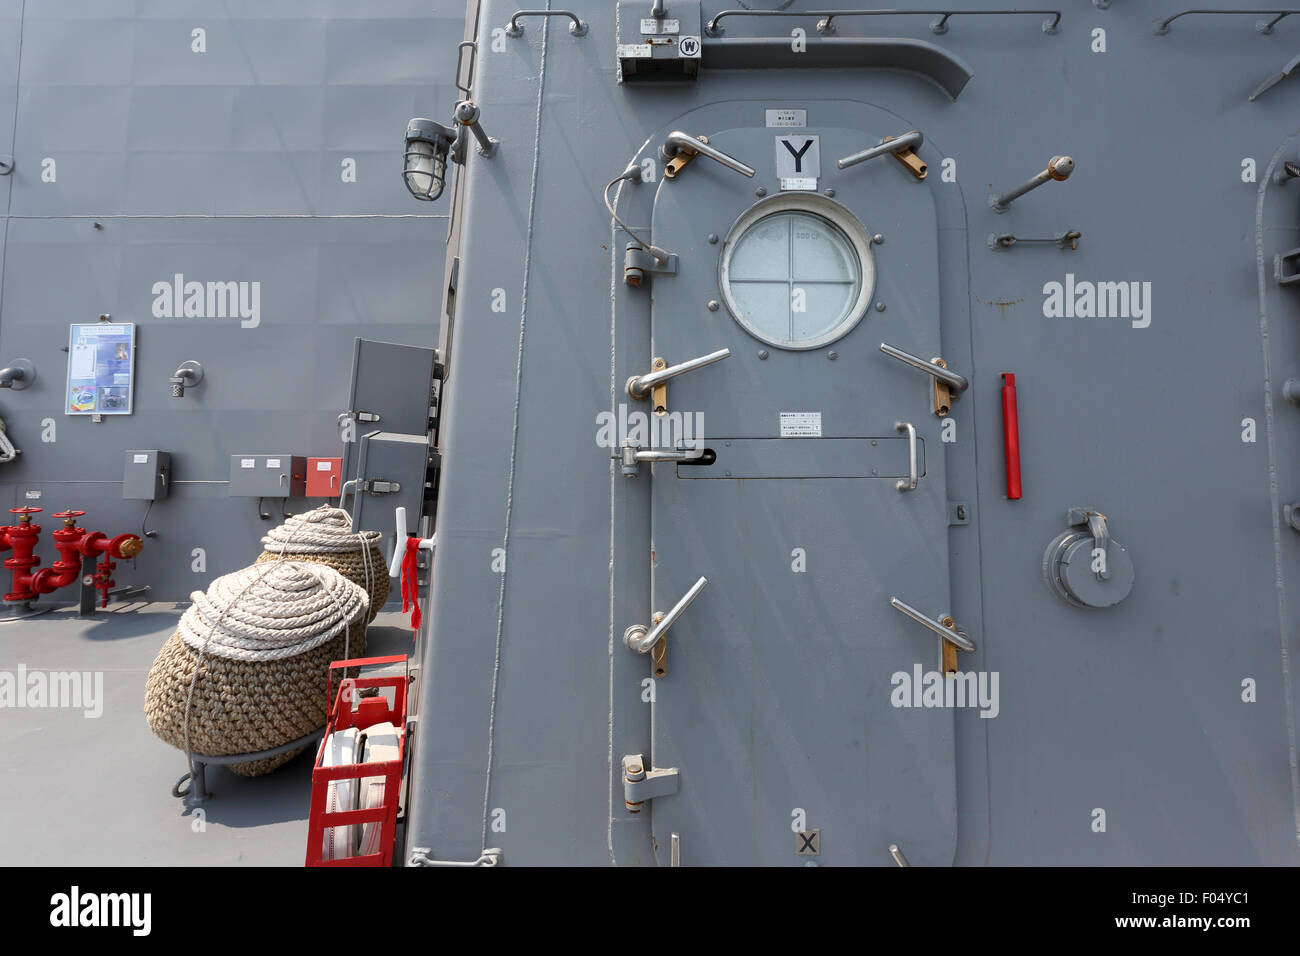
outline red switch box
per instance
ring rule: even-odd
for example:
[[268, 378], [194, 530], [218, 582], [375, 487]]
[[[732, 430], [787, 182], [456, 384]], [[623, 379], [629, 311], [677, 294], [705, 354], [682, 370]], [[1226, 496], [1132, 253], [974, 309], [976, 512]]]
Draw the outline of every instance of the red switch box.
[[342, 458], [307, 458], [306, 498], [322, 497], [331, 498], [340, 495]]

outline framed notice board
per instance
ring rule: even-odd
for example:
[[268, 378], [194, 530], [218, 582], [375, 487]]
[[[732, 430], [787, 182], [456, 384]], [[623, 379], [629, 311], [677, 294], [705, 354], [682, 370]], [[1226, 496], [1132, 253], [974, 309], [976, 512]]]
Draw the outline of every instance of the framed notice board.
[[68, 371], [65, 395], [65, 415], [130, 415], [133, 410], [135, 343], [135, 323], [96, 323], [70, 325]]

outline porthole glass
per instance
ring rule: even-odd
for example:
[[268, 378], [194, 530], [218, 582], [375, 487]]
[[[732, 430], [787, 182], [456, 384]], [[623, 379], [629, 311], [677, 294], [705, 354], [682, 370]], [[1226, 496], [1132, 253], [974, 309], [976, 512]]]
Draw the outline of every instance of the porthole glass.
[[722, 294], [734, 318], [752, 335], [766, 343], [789, 349], [810, 349], [826, 344], [846, 334], [861, 318], [875, 282], [869, 242], [862, 227], [842, 207], [816, 197], [778, 197], [773, 206], [757, 205], [736, 224], [723, 252], [720, 280]]

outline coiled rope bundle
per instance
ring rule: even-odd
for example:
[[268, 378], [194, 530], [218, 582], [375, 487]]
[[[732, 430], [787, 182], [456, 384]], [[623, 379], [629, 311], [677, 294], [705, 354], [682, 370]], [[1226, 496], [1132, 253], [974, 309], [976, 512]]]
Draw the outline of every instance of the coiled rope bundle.
[[388, 599], [390, 587], [386, 564], [378, 545], [382, 535], [377, 531], [352, 532], [350, 515], [346, 510], [326, 505], [289, 518], [262, 538], [264, 552], [256, 559], [259, 564], [277, 560], [283, 557], [301, 561], [309, 561], [332, 568], [365, 590], [370, 600], [369, 620], [373, 620]]
[[[329, 664], [333, 661], [361, 656], [365, 650], [365, 628], [369, 600], [364, 590], [334, 569], [307, 561], [281, 560], [269, 565], [257, 565], [215, 579], [206, 593], [194, 592], [188, 609], [153, 664], [146, 683], [145, 713], [154, 734], [188, 754], [219, 756], [253, 753], [278, 747], [316, 731], [326, 723]], [[233, 771], [250, 777], [267, 773], [301, 753], [301, 749], [270, 758], [230, 766]]]

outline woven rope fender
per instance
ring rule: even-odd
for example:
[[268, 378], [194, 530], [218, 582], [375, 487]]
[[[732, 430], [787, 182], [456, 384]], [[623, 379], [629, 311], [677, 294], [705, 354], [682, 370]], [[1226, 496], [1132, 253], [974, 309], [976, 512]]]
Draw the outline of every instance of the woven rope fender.
[[[284, 560], [272, 565], [255, 566], [215, 579], [206, 593], [193, 592], [193, 603], [155, 660], [146, 682], [145, 713], [151, 729], [159, 738], [185, 752], [211, 756], [246, 754], [274, 748], [316, 731], [327, 723], [329, 663], [365, 654], [366, 593], [335, 570], [312, 563]], [[293, 758], [300, 750], [263, 760], [231, 765], [230, 770], [250, 777], [266, 773]]]
[[369, 621], [373, 620], [388, 599], [390, 587], [386, 564], [378, 545], [382, 535], [377, 531], [351, 532], [351, 516], [346, 510], [326, 505], [289, 518], [262, 538], [264, 552], [255, 561], [261, 563], [277, 560], [282, 556], [300, 561], [311, 561], [334, 569], [365, 590], [370, 598]]

